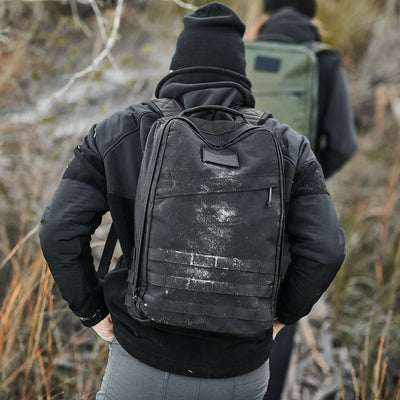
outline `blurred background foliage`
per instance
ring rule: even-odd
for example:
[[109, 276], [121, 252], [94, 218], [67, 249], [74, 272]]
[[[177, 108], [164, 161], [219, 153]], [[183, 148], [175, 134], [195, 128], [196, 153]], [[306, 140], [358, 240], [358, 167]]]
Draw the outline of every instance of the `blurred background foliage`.
[[[37, 238], [37, 225], [44, 207], [50, 199], [73, 149], [93, 123], [128, 104], [151, 97], [155, 84], [168, 69], [176, 38], [182, 26], [181, 18], [193, 8], [209, 2], [202, 0], [126, 0], [118, 33], [109, 55], [59, 96], [54, 96], [77, 72], [86, 69], [106, 46], [115, 22], [117, 0], [84, 0], [0, 0], [0, 361], [0, 399], [74, 399], [93, 398], [101, 380], [108, 347], [73, 317], [61, 299], [41, 255]], [[347, 258], [326, 298], [329, 308], [329, 329], [338, 352], [335, 362], [341, 372], [335, 389], [323, 398], [316, 387], [313, 395], [302, 396], [288, 395], [290, 400], [325, 399], [400, 400], [400, 227], [399, 205], [400, 145], [400, 0], [319, 0], [316, 21], [325, 42], [340, 50], [347, 73], [359, 136], [358, 153], [338, 174], [327, 182], [347, 236]], [[233, 7], [250, 27], [262, 14], [262, 0], [232, 0], [223, 2]], [[105, 226], [96, 236], [93, 247], [95, 258], [100, 254], [109, 221], [105, 218]], [[315, 337], [322, 328], [310, 318]], [[327, 377], [317, 371], [316, 376], [322, 384]], [[298, 385], [310, 386], [298, 375]]]

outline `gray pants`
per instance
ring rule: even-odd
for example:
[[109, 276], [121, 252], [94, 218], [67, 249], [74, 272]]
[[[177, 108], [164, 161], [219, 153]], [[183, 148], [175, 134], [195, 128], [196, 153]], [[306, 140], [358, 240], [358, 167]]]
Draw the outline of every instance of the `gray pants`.
[[97, 393], [96, 400], [110, 399], [119, 400], [262, 400], [266, 392], [269, 378], [269, 362], [264, 363], [260, 368], [247, 374], [236, 377], [221, 379], [213, 379], [197, 378], [177, 375], [159, 370], [142, 363], [134, 358], [125, 351], [115, 339], [110, 345], [110, 351], [105, 373], [100, 391]]

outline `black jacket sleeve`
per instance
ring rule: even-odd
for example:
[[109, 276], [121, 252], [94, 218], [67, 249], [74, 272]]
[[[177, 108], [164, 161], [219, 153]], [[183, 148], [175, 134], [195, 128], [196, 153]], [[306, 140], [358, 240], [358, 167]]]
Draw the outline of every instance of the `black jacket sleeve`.
[[329, 177], [341, 168], [353, 155], [357, 148], [357, 136], [353, 113], [350, 100], [345, 72], [338, 54], [334, 52], [323, 52], [320, 57], [320, 89], [319, 128], [316, 146], [316, 156], [322, 167], [325, 178]]
[[[277, 302], [277, 311], [276, 315], [280, 322], [287, 324], [294, 323], [307, 314], [333, 280], [343, 261], [345, 254], [345, 237], [343, 229], [339, 225], [338, 218], [327, 189], [321, 167], [311, 150], [308, 141], [286, 126], [282, 141], [282, 146], [285, 162], [286, 191], [288, 191], [287, 214], [285, 227], [290, 246], [290, 263], [286, 274], [281, 284]], [[278, 126], [276, 129], [283, 129]]]
[[96, 146], [94, 126], [89, 133], [82, 144], [75, 149], [75, 157], [68, 166], [57, 189], [51, 202], [45, 210], [41, 221], [39, 234], [42, 250], [54, 278], [64, 298], [73, 312], [82, 319], [84, 325], [93, 326], [108, 314], [102, 291], [102, 283], [97, 277], [91, 253], [90, 242], [91, 236], [99, 225], [103, 214], [108, 210], [105, 181], [102, 169], [102, 160]]

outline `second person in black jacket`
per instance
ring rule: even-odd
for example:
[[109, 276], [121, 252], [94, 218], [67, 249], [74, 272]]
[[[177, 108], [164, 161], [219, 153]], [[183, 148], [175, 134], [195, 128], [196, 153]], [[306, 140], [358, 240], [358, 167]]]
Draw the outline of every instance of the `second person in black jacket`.
[[[319, 73], [319, 90], [317, 138], [314, 148], [316, 156], [322, 167], [325, 178], [330, 177], [342, 167], [353, 155], [357, 147], [357, 138], [355, 124], [351, 106], [345, 72], [339, 54], [334, 51], [323, 51], [318, 53]], [[256, 39], [265, 35], [274, 37], [274, 41], [280, 41], [279, 36], [284, 43], [286, 38], [292, 43], [302, 45], [312, 42], [320, 42], [321, 38], [317, 27], [313, 24], [312, 20], [316, 12], [316, 0], [265, 0], [264, 5], [265, 13], [252, 30], [248, 32], [248, 39]]]
[[[341, 168], [353, 155], [357, 147], [357, 140], [355, 124], [349, 96], [345, 72], [339, 54], [334, 51], [322, 51], [317, 54], [319, 67], [319, 90], [317, 135], [314, 150], [316, 156], [322, 167], [325, 178], [329, 178]], [[321, 38], [317, 27], [313, 24], [312, 19], [315, 15], [317, 5], [315, 0], [264, 0], [264, 14], [259, 21], [248, 34], [248, 39], [257, 39], [262, 40], [262, 36], [268, 36], [277, 42], [281, 41], [301, 45], [313, 42], [320, 42]], [[270, 358], [271, 376], [266, 400], [279, 400], [284, 387], [286, 373], [289, 365], [296, 325], [292, 324], [284, 328], [276, 338]], [[288, 261], [283, 263], [282, 273], [285, 273], [288, 267]], [[287, 258], [290, 254], [286, 253]]]

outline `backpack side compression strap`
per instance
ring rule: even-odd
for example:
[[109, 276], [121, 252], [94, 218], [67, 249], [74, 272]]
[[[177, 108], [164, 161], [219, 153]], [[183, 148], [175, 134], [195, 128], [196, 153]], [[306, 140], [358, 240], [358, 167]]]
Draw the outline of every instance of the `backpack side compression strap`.
[[104, 279], [104, 278], [108, 271], [112, 258], [116, 244], [118, 239], [114, 223], [112, 223], [107, 237], [97, 272], [97, 274], [100, 279]]

